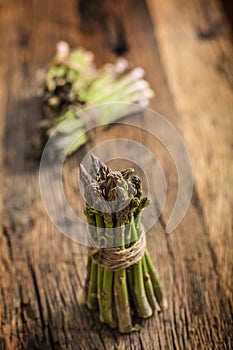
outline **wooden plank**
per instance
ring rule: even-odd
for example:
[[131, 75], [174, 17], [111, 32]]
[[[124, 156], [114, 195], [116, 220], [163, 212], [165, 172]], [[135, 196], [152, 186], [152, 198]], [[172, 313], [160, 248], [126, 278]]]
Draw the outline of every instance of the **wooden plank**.
[[217, 260], [217, 267], [229, 296], [232, 296], [232, 272], [229, 267], [232, 262], [233, 248], [232, 220], [232, 210], [233, 206], [231, 186], [233, 178], [232, 163], [233, 98], [232, 90], [233, 82], [232, 71], [233, 67], [232, 60], [233, 54], [230, 29], [224, 15], [219, 1], [213, 0], [205, 4], [201, 1], [159, 1], [147, 0], [153, 21], [155, 37], [157, 41], [168, 84], [181, 120], [180, 128], [190, 153], [192, 161], [198, 198], [197, 203], [201, 216], [203, 211], [206, 234], [210, 236], [211, 249]]
[[[208, 236], [205, 231], [202, 216], [194, 200], [185, 219], [173, 235], [169, 237], [164, 236], [163, 226], [176, 197], [177, 179], [174, 164], [158, 141], [140, 131], [128, 130], [128, 134], [151, 149], [161, 162], [170, 188], [164, 215], [148, 235], [148, 244], [154, 261], [166, 288], [169, 307], [167, 312], [144, 322], [142, 331], [127, 335], [120, 335], [100, 323], [97, 316], [82, 306], [82, 289], [85, 276], [86, 250], [57, 232], [47, 217], [40, 199], [38, 180], [38, 164], [26, 158], [26, 142], [32, 133], [35, 122], [41, 118], [39, 101], [34, 98], [36, 70], [46, 64], [53, 53], [55, 44], [58, 40], [65, 39], [75, 46], [79, 43], [95, 52], [99, 64], [114, 58], [109, 40], [115, 46], [119, 39], [118, 35], [106, 33], [106, 26], [101, 26], [98, 22], [103, 14], [110, 13], [117, 18], [114, 23], [119, 22], [129, 49], [127, 56], [130, 61], [145, 67], [149, 81], [156, 92], [152, 107], [165, 114], [184, 135], [191, 129], [177, 105], [177, 100], [166, 76], [158, 49], [161, 44], [154, 36], [150, 17], [144, 2], [128, 0], [116, 4], [110, 1], [98, 1], [77, 7], [76, 1], [51, 1], [46, 3], [25, 1], [16, 3], [10, 0], [1, 7], [3, 19], [1, 33], [8, 32], [8, 40], [3, 40], [4, 50], [1, 50], [1, 62], [4, 67], [1, 91], [7, 86], [9, 93], [5, 110], [4, 149], [3, 193], [4, 197], [3, 218], [1, 237], [1, 275], [0, 304], [1, 326], [0, 347], [4, 349], [161, 349], [199, 349], [230, 348], [231, 304], [219, 277]], [[66, 189], [71, 202], [75, 204], [76, 167], [89, 148], [103, 140], [123, 136], [120, 126], [101, 133], [67, 163], [64, 173], [67, 185]]]

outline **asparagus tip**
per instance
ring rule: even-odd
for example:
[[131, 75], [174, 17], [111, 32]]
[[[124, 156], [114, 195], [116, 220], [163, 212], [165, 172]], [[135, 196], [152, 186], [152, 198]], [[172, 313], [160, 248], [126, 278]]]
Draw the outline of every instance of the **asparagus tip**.
[[97, 156], [92, 153], [90, 154], [92, 161], [98, 161], [99, 159]]
[[135, 169], [133, 168], [129, 168], [122, 170], [121, 173], [124, 179], [126, 180], [134, 173]]
[[90, 177], [84, 166], [81, 164], [80, 163], [79, 169], [80, 179], [84, 185], [89, 185], [91, 181]]
[[63, 56], [67, 56], [68, 55], [70, 51], [70, 47], [68, 43], [65, 41], [61, 41], [57, 43], [56, 48], [58, 54]]

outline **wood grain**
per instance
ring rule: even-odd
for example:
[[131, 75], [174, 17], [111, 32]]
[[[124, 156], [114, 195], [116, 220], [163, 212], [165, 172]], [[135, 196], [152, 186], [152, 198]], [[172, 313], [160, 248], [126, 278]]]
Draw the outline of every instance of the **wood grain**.
[[[230, 349], [232, 329], [232, 235], [231, 231], [232, 199], [230, 189], [231, 167], [232, 119], [231, 65], [232, 49], [229, 37], [229, 32], [223, 12], [217, 1], [211, 1], [207, 9], [201, 1], [168, 0], [164, 1], [141, 1], [126, 0], [119, 2], [110, 1], [82, 2], [60, 0], [44, 2], [18, 1], [0, 1], [1, 16], [0, 27], [1, 42], [0, 63], [1, 80], [0, 84], [1, 116], [0, 134], [2, 145], [0, 162], [2, 199], [0, 208], [2, 216], [0, 236], [1, 251], [0, 314], [0, 349], [210, 349]], [[46, 66], [53, 54], [55, 43], [61, 39], [69, 41], [72, 46], [81, 45], [95, 52], [98, 64], [114, 60], [122, 40], [127, 50], [126, 56], [133, 64], [144, 66], [149, 82], [157, 94], [150, 106], [166, 116], [181, 133], [188, 147], [194, 168], [195, 186], [193, 199], [186, 217], [171, 236], [165, 236], [164, 227], [175, 201], [177, 189], [177, 178], [175, 166], [163, 146], [145, 133], [128, 129], [127, 135], [151, 149], [162, 165], [169, 188], [166, 205], [161, 218], [148, 235], [148, 246], [165, 287], [169, 306], [168, 311], [143, 322], [143, 331], [121, 336], [100, 323], [97, 316], [85, 308], [82, 303], [82, 291], [85, 277], [86, 249], [63, 236], [50, 222], [41, 203], [38, 180], [38, 163], [27, 157], [27, 143], [41, 114], [40, 100], [36, 96], [36, 75], [39, 68]], [[105, 132], [98, 132], [90, 143], [66, 163], [64, 173], [67, 195], [71, 203], [75, 206], [76, 167], [87, 151], [96, 144], [105, 140], [122, 136], [122, 128], [115, 126]], [[107, 26], [100, 23], [105, 14], [111, 14]]]
[[217, 267], [224, 281], [227, 293], [232, 294], [232, 272], [229, 268], [232, 258], [233, 237], [232, 232], [232, 213], [233, 205], [231, 191], [231, 186], [233, 178], [232, 165], [232, 141], [233, 137], [232, 124], [233, 96], [232, 92], [233, 80], [233, 54], [229, 28], [224, 18], [220, 4], [216, 1], [210, 1], [208, 7], [197, 1], [190, 2], [189, 6], [183, 1], [165, 1], [165, 7], [163, 2], [147, 0], [154, 23], [154, 33], [157, 40], [168, 84], [181, 120], [183, 124], [180, 128], [183, 132], [184, 139], [188, 147], [192, 159], [200, 212], [203, 212], [204, 225], [217, 259]]

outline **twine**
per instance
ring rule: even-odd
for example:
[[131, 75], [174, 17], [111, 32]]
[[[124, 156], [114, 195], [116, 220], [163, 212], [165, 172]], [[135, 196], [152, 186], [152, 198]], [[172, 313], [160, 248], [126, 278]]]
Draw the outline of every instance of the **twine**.
[[117, 271], [128, 267], [136, 263], [143, 257], [146, 247], [146, 239], [144, 232], [139, 239], [133, 245], [121, 251], [120, 247], [108, 248], [104, 248], [88, 247], [88, 255], [92, 258], [95, 263], [99, 264], [101, 268], [106, 269], [112, 271]]

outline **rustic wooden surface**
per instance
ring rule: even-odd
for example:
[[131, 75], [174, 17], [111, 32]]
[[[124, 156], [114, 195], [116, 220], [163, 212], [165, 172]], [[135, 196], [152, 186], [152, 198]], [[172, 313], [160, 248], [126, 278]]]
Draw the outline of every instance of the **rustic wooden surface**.
[[[221, 3], [216, 0], [205, 2], [198, 0], [155, 0], [95, 1], [53, 0], [45, 2], [0, 0], [0, 30], [1, 40], [0, 63], [1, 80], [0, 85], [1, 114], [0, 135], [2, 146], [0, 150], [1, 223], [0, 240], [1, 253], [0, 310], [0, 349], [206, 349], [230, 349], [232, 331], [232, 196], [231, 192], [232, 172], [232, 112], [233, 108], [232, 89], [232, 49], [229, 28]], [[142, 133], [134, 133], [134, 138], [152, 148], [162, 165], [169, 187], [167, 202], [161, 218], [148, 236], [150, 250], [165, 287], [169, 306], [166, 312], [144, 322], [142, 331], [128, 335], [120, 335], [100, 323], [95, 315], [84, 307], [81, 302], [82, 291], [85, 275], [86, 249], [66, 238], [55, 229], [47, 217], [40, 198], [38, 182], [38, 163], [27, 158], [27, 142], [33, 131], [35, 122], [41, 119], [40, 101], [36, 96], [36, 71], [47, 64], [53, 55], [55, 43], [63, 38], [73, 46], [81, 45], [95, 52], [98, 64], [115, 60], [115, 55], [124, 53], [130, 61], [145, 68], [148, 80], [157, 94], [150, 105], [169, 119], [181, 133], [187, 145], [192, 160], [195, 179], [193, 198], [187, 215], [175, 232], [169, 237], [164, 234], [164, 226], [174, 204], [177, 188], [177, 178], [175, 166], [164, 149]], [[72, 171], [88, 149], [94, 145], [93, 141], [70, 160], [66, 166]], [[121, 135], [119, 127], [114, 127], [96, 137], [96, 142]], [[71, 184], [67, 190], [71, 203], [76, 201], [71, 187], [75, 185], [75, 172], [70, 171]]]

